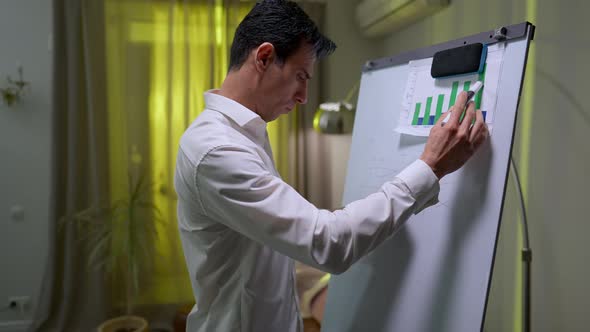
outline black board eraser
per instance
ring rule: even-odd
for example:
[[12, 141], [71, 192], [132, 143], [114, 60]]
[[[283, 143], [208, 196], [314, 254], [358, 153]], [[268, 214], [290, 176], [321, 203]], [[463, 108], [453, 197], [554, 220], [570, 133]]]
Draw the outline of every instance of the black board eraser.
[[434, 78], [438, 78], [458, 75], [470, 73], [483, 72], [487, 54], [487, 47], [481, 43], [475, 43], [459, 47], [440, 51], [434, 54], [431, 70], [431, 76]]

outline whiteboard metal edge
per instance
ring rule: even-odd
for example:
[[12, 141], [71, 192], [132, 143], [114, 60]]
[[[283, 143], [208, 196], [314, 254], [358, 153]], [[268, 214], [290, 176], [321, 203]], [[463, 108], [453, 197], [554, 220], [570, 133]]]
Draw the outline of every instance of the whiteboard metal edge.
[[[427, 58], [432, 57], [436, 52], [473, 43], [482, 43], [486, 45], [491, 45], [499, 42], [493, 38], [494, 34], [494, 30], [490, 30], [484, 32], [442, 43], [396, 55], [391, 57], [387, 57], [368, 61], [363, 65], [363, 72], [371, 71], [406, 63], [411, 60]], [[529, 22], [525, 22], [513, 25], [506, 26], [506, 40], [518, 39], [524, 37], [529, 37], [531, 41], [534, 37], [535, 26]]]
[[[524, 85], [527, 62], [530, 48], [530, 43], [534, 37], [534, 26], [530, 25], [527, 31], [526, 46], [525, 53], [522, 65], [522, 71], [520, 77], [520, 84], [518, 87], [518, 92], [515, 112], [509, 151], [510, 151], [506, 165], [506, 173], [504, 186], [504, 190], [499, 216], [501, 220], [503, 213], [507, 191], [507, 183], [509, 178], [510, 164], [514, 142], [515, 135], [522, 91]], [[483, 331], [487, 314], [488, 305], [491, 288], [491, 280], [493, 276], [493, 269], [494, 269], [498, 243], [500, 233], [501, 221], [499, 219], [496, 235], [496, 239], [493, 251], [493, 257], [492, 264], [490, 268], [490, 280], [488, 283], [488, 288], [486, 293], [486, 297], [483, 316], [480, 331]]]

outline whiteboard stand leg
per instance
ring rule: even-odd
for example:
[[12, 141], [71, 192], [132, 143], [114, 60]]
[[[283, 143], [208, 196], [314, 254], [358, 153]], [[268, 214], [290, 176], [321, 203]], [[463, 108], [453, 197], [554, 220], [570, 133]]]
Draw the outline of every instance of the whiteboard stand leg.
[[531, 332], [531, 273], [532, 251], [529, 245], [528, 223], [527, 219], [525, 206], [521, 188], [521, 185], [517, 169], [513, 158], [511, 156], [511, 166], [515, 180], [515, 185], [519, 198], [521, 207], [522, 219], [521, 217], [522, 223], [523, 247], [521, 251], [521, 258], [523, 262], [523, 275], [522, 279], [523, 299], [523, 316], [522, 327], [524, 332]]
[[522, 248], [523, 272], [523, 317], [523, 332], [530, 332], [531, 330], [531, 271], [532, 252], [530, 248]]

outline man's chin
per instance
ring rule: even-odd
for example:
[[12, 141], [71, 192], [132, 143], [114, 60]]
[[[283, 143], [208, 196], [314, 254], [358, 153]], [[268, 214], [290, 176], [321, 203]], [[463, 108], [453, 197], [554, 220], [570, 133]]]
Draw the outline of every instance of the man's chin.
[[283, 111], [272, 115], [270, 118], [271, 119], [264, 119], [266, 122], [270, 122], [275, 120], [279, 118], [282, 115], [290, 113], [294, 108], [287, 107], [282, 110]]

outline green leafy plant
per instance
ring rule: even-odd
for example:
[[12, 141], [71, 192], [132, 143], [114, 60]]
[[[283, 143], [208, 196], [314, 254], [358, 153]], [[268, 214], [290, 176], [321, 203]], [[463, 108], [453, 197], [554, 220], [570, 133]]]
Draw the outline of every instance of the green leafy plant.
[[19, 79], [14, 80], [8, 75], [7, 80], [8, 87], [0, 88], [0, 95], [5, 105], [11, 106], [18, 102], [22, 100], [22, 95], [26, 87], [30, 86], [30, 83], [23, 80], [23, 70], [22, 67], [18, 67]]
[[157, 240], [157, 224], [162, 222], [160, 210], [151, 200], [153, 192], [150, 186], [146, 182], [143, 175], [136, 179], [129, 175], [128, 196], [113, 203], [98, 207], [91, 207], [61, 219], [62, 227], [69, 222], [75, 225], [81, 240], [88, 251], [88, 265], [98, 270], [103, 270], [115, 281], [119, 282], [124, 280], [126, 310], [128, 315], [132, 314], [134, 303], [139, 291], [142, 279], [141, 275], [152, 269], [154, 258], [156, 253], [154, 245]]

